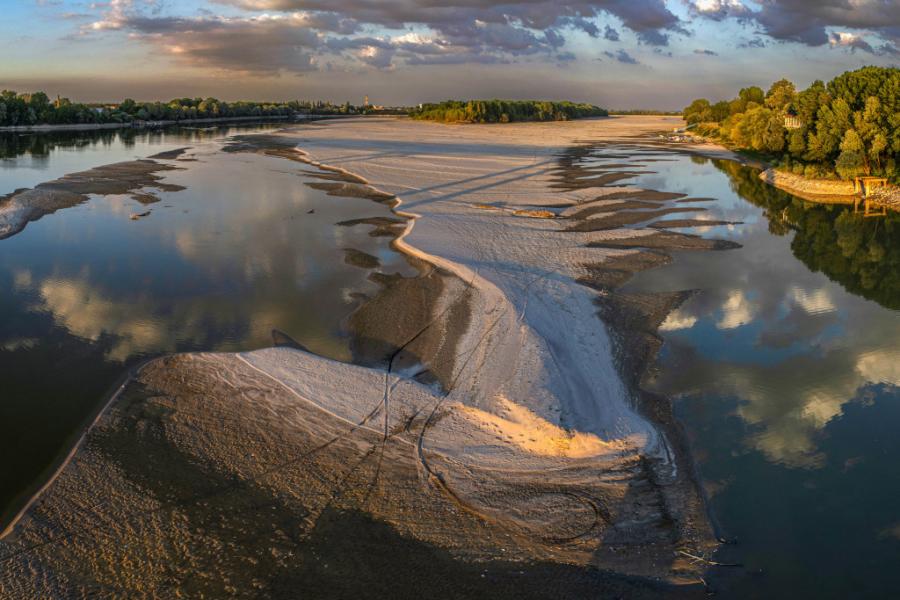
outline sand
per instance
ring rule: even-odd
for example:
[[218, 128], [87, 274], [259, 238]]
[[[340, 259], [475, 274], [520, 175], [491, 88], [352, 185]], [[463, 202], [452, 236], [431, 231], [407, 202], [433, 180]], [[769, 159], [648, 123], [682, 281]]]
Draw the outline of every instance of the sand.
[[[634, 141], [634, 135], [672, 128], [675, 118], [625, 117], [563, 123], [455, 127], [396, 119], [347, 120], [309, 126], [233, 146], [230, 151], [260, 151], [326, 168], [328, 191], [394, 203], [404, 223], [347, 223], [401, 235], [394, 244], [422, 264], [420, 279], [383, 279], [384, 291], [355, 314], [359, 365], [340, 364], [285, 346], [242, 354], [196, 354], [160, 359], [143, 368], [99, 421], [71, 460], [0, 545], [1, 597], [68, 595], [74, 590], [110, 596], [287, 597], [300, 586], [316, 598], [340, 588], [374, 598], [379, 588], [402, 598], [443, 580], [441, 597], [462, 597], [491, 590], [495, 597], [543, 597], [552, 590], [559, 597], [693, 595], [705, 566], [683, 555], [709, 556], [716, 546], [684, 442], [665, 399], [647, 397], [636, 384], [658, 345], [655, 328], [683, 297], [624, 298], [613, 291], [635, 271], [666, 262], [665, 248], [720, 249], [716, 241], [639, 227], [581, 228], [572, 216], [601, 205], [674, 201], [680, 196], [603, 186], [620, 179], [568, 169], [566, 156], [583, 141]], [[370, 572], [376, 555], [395, 551], [408, 556], [416, 571], [400, 561], [387, 561], [384, 572]], [[346, 551], [346, 536], [352, 536], [366, 552]], [[659, 582], [693, 587], [659, 587]]]
[[[28, 224], [56, 211], [74, 206], [88, 200], [90, 195], [131, 194], [134, 199], [144, 204], [150, 204], [160, 200], [147, 189], [163, 191], [179, 191], [183, 187], [164, 183], [160, 174], [178, 168], [172, 165], [149, 160], [138, 160], [102, 166], [82, 172], [70, 174], [56, 180], [40, 184], [34, 188], [18, 190], [0, 199], [0, 240], [21, 232]], [[176, 158], [183, 150], [160, 154], [159, 158]]]

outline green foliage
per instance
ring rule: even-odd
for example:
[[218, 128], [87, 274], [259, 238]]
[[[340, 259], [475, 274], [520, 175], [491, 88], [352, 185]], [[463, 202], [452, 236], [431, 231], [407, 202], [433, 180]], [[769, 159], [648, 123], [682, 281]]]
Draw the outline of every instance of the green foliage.
[[793, 83], [785, 79], [781, 79], [773, 84], [766, 94], [764, 102], [765, 106], [771, 109], [780, 111], [784, 110], [794, 101], [796, 94], [796, 89]]
[[648, 109], [636, 109], [614, 110], [612, 109], [608, 111], [610, 115], [639, 115], [662, 116], [681, 116], [683, 111], [667, 111]]
[[[718, 128], [703, 128], [707, 135], [716, 136], [736, 148], [769, 154], [775, 163], [787, 166], [797, 174], [849, 178], [861, 174], [886, 176], [900, 184], [898, 157], [900, 153], [900, 68], [865, 67], [859, 70], [844, 73], [827, 84], [817, 80], [807, 89], [797, 92], [794, 85], [786, 79], [775, 82], [765, 95], [758, 86], [741, 89], [737, 98], [712, 105], [705, 99], [694, 100], [683, 112], [688, 123], [721, 123]], [[785, 125], [788, 119], [799, 121], [799, 128], [792, 122], [789, 130]]]
[[486, 100], [455, 101], [451, 100], [436, 104], [424, 104], [410, 113], [411, 118], [443, 122], [496, 123], [505, 123], [517, 121], [560, 121], [590, 117], [608, 116], [608, 111], [593, 105], [582, 103], [543, 101]]
[[687, 107], [683, 110], [683, 117], [688, 124], [694, 124], [712, 121], [712, 114], [710, 102], [706, 99], [696, 99]]
[[850, 178], [861, 174], [865, 172], [865, 166], [866, 158], [865, 149], [862, 140], [857, 132], [853, 128], [846, 131], [840, 146], [841, 151], [836, 162], [836, 170], [843, 178]]
[[52, 101], [42, 92], [27, 94], [18, 94], [12, 91], [2, 91], [0, 95], [0, 126], [17, 126], [43, 124], [88, 124], [127, 123], [135, 120], [144, 121], [180, 121], [207, 118], [263, 117], [288, 116], [298, 113], [329, 114], [357, 114], [365, 110], [346, 103], [339, 105], [323, 102], [297, 101], [274, 103], [263, 103], [239, 101], [230, 103], [213, 98], [179, 98], [167, 102], [147, 102], [141, 103], [129, 98], [118, 104], [90, 105], [74, 103], [64, 97]]

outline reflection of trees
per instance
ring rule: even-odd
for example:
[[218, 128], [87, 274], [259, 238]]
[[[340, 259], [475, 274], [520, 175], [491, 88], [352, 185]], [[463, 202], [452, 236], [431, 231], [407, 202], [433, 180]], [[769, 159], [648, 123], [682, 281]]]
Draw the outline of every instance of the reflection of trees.
[[742, 166], [732, 161], [714, 161], [715, 166], [729, 175], [733, 189], [744, 199], [762, 208], [769, 222], [769, 231], [776, 235], [784, 235], [791, 231], [796, 232], [791, 247], [794, 255], [813, 271], [820, 271], [852, 293], [877, 302], [887, 308], [900, 309], [900, 214], [891, 213], [881, 218], [866, 218], [844, 205], [826, 205], [805, 201], [767, 184], [758, 177], [756, 170]]
[[[54, 149], [84, 149], [97, 146], [106, 147], [117, 144], [126, 149], [133, 148], [138, 141], [152, 142], [156, 140], [163, 141], [176, 137], [181, 142], [187, 143], [204, 141], [226, 135], [238, 127], [212, 126], [204, 129], [197, 129], [178, 127], [170, 127], [163, 129], [140, 129], [124, 128], [109, 130], [64, 131], [44, 133], [10, 133], [0, 134], [0, 159], [9, 159], [26, 154], [36, 158], [47, 158]], [[258, 129], [259, 124], [250, 126]]]
[[99, 145], [107, 146], [117, 142], [128, 148], [133, 146], [137, 132], [129, 129], [120, 130], [104, 130], [69, 132], [14, 134], [0, 134], [0, 159], [8, 159], [27, 154], [36, 157], [47, 157], [54, 150], [58, 148], [74, 149], [83, 148]]

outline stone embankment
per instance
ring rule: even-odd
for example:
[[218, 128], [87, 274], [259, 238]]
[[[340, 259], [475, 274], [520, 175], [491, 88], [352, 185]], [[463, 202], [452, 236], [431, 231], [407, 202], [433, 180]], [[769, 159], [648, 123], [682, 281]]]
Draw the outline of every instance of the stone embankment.
[[868, 197], [869, 201], [878, 206], [883, 206], [893, 210], [900, 211], [900, 187], [894, 186], [879, 188], [871, 192]]
[[856, 195], [853, 187], [853, 183], [849, 181], [816, 179], [812, 179], [790, 173], [770, 168], [763, 171], [760, 176], [765, 182], [800, 196], [838, 196], [851, 197]]

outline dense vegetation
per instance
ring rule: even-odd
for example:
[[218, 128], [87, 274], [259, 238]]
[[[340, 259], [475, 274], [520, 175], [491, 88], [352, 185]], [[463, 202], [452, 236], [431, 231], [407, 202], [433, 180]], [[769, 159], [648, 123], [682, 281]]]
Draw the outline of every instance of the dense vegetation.
[[589, 117], [609, 116], [607, 111], [594, 105], [582, 103], [543, 101], [487, 100], [455, 101], [450, 100], [437, 104], [424, 104], [411, 112], [410, 116], [417, 119], [444, 122], [495, 123], [504, 123], [520, 121], [558, 121]]
[[616, 110], [612, 109], [608, 111], [610, 115], [620, 115], [625, 116], [629, 115], [650, 116], [678, 116], [682, 115], [682, 111], [667, 111], [648, 109], [634, 109]]
[[826, 205], [808, 202], [765, 183], [757, 175], [755, 170], [740, 165], [733, 161], [714, 161], [715, 166], [729, 175], [735, 190], [740, 196], [763, 209], [769, 221], [769, 231], [776, 235], [785, 235], [794, 232], [791, 248], [794, 255], [813, 271], [821, 272], [853, 293], [874, 301], [892, 310], [900, 310], [900, 214], [894, 212], [877, 219], [867, 218], [843, 205]]
[[798, 92], [793, 84], [785, 78], [773, 84], [767, 92], [758, 87], [743, 88], [734, 100], [711, 103], [706, 99], [696, 99], [684, 111], [684, 117], [699, 133], [717, 138], [734, 148], [764, 153], [781, 166], [797, 174], [815, 177], [838, 177], [846, 179], [861, 175], [885, 175], [897, 182], [900, 178], [900, 68], [866, 67], [855, 71], [846, 72], [826, 84], [816, 80], [808, 89]]
[[366, 110], [349, 104], [337, 105], [325, 102], [293, 101], [280, 103], [234, 102], [230, 103], [213, 98], [180, 98], [167, 102], [137, 102], [131, 99], [127, 99], [117, 104], [92, 105], [76, 103], [62, 97], [52, 101], [44, 92], [24, 94], [3, 90], [0, 94], [0, 126], [17, 126], [43, 124], [81, 124], [128, 123], [134, 121], [177, 121], [207, 118], [261, 117], [288, 116], [298, 113], [329, 114], [355, 114]]

